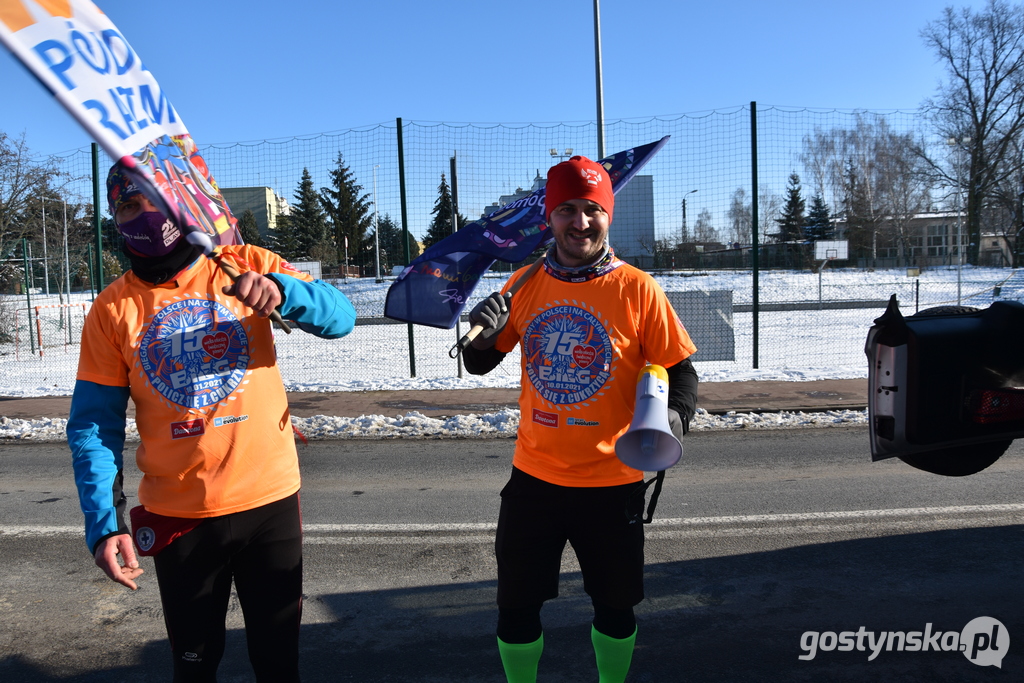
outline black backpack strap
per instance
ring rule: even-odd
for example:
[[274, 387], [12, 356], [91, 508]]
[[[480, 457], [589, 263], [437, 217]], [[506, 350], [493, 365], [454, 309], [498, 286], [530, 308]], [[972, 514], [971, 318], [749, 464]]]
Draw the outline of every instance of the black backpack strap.
[[[665, 475], [665, 471], [663, 470], [658, 472], [654, 478], [640, 484], [629, 496], [625, 512], [627, 518], [631, 524], [641, 520], [643, 524], [649, 524], [652, 522], [654, 513], [663, 484]], [[629, 512], [631, 504], [635, 496], [643, 497], [652, 484], [654, 485], [647, 508], [646, 517], [641, 517]]]

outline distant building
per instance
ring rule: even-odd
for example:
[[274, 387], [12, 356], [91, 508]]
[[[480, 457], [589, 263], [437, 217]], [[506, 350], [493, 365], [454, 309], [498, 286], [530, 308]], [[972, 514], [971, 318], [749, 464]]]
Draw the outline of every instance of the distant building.
[[655, 232], [653, 176], [647, 175], [636, 175], [616, 194], [613, 221], [609, 231], [609, 240], [618, 257], [637, 267], [648, 269], [654, 267]]
[[484, 208], [481, 218], [485, 217], [511, 203], [528, 196], [546, 185], [546, 178], [541, 177], [538, 170], [531, 186], [528, 190], [518, 187], [512, 194], [500, 196], [497, 203], [488, 206]]
[[[911, 217], [906, 221], [905, 240], [893, 240], [890, 220], [883, 218], [872, 246], [855, 255], [851, 253], [851, 259], [856, 259], [856, 265], [876, 267], [927, 266], [952, 265], [958, 263], [960, 257], [957, 248], [958, 240], [963, 245], [964, 257], [966, 261], [968, 238], [966, 216], [953, 212], [924, 212]], [[988, 232], [982, 234], [979, 249], [979, 265], [1001, 267], [1012, 264], [1012, 246], [1004, 236]], [[846, 237], [846, 224], [844, 219], [840, 218], [834, 221], [836, 233], [841, 239]]]
[[238, 220], [246, 210], [251, 210], [255, 217], [261, 238], [265, 240], [273, 233], [277, 226], [277, 215], [290, 215], [290, 206], [285, 198], [277, 196], [275, 192], [269, 187], [244, 187], [240, 188], [221, 188], [221, 192], [230, 209], [233, 216]]

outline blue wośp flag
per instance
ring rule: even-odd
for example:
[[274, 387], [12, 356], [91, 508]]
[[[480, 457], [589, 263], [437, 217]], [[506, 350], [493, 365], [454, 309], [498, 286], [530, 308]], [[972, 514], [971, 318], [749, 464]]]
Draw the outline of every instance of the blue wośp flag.
[[[551, 231], [545, 223], [544, 205], [545, 189], [541, 188], [481, 219], [468, 224], [453, 234], [430, 247], [406, 267], [389, 289], [385, 304], [385, 316], [396, 320], [445, 329], [453, 327], [479, 280], [496, 260], [512, 263], [523, 261], [538, 248], [552, 242]], [[669, 135], [655, 142], [620, 152], [597, 162], [607, 169], [616, 193], [666, 144]]]

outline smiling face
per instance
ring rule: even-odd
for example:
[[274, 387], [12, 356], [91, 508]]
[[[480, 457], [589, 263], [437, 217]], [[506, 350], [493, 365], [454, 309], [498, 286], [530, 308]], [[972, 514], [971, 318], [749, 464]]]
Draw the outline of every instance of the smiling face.
[[609, 230], [609, 216], [600, 205], [592, 201], [584, 199], [573, 199], [561, 203], [550, 214], [549, 223], [555, 240], [556, 248], [555, 258], [560, 265], [572, 268], [588, 265], [596, 260], [602, 254]]

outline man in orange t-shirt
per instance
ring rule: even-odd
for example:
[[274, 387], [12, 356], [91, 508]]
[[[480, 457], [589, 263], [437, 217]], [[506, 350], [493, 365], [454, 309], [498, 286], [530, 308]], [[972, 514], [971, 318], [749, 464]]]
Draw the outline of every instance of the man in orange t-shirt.
[[696, 408], [697, 375], [688, 358], [696, 349], [658, 284], [648, 275], [616, 258], [606, 241], [614, 207], [612, 184], [604, 167], [579, 155], [549, 169], [544, 210], [555, 241], [545, 258], [544, 267], [520, 286], [513, 300], [507, 292], [525, 273], [525, 267], [513, 275], [503, 290], [480, 302], [470, 314], [470, 321], [486, 328], [463, 353], [468, 371], [484, 375], [518, 344], [522, 350], [520, 421], [510, 480], [503, 489], [495, 545], [498, 568], [498, 645], [508, 683], [533, 683], [544, 642], [540, 613], [544, 601], [557, 596], [561, 555], [567, 541], [574, 547], [594, 610], [591, 636], [601, 683], [623, 682], [630, 666], [637, 630], [633, 607], [643, 599], [643, 473], [626, 466], [615, 456], [615, 440], [629, 429], [635, 402], [636, 378], [647, 362], [667, 368], [669, 379], [669, 418], [674, 434], [681, 439]]
[[[233, 582], [245, 617], [249, 656], [258, 681], [298, 682], [298, 644], [302, 589], [302, 537], [299, 504], [300, 474], [284, 386], [278, 369], [269, 315], [275, 310], [307, 332], [333, 339], [350, 333], [356, 316], [352, 305], [335, 287], [295, 270], [274, 253], [254, 246], [232, 245], [220, 250], [244, 272], [235, 281], [183, 237], [177, 225], [159, 212], [117, 164], [108, 174], [108, 201], [133, 268], [97, 295], [83, 329], [80, 359], [67, 430], [88, 545], [97, 565], [114, 581], [135, 590], [141, 573], [132, 538], [142, 555], [153, 555], [177, 681], [213, 681], [225, 646], [225, 618]], [[135, 457], [142, 476], [138, 506], [131, 510], [132, 532], [125, 522], [122, 466], [128, 398], [134, 402], [141, 443]]]

